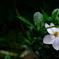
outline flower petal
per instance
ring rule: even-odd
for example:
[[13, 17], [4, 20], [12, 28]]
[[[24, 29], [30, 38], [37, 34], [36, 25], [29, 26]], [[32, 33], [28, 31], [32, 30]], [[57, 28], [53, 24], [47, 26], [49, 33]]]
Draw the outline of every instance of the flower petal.
[[56, 37], [54, 42], [53, 45], [54, 49], [59, 50], [59, 37]]
[[56, 38], [52, 35], [46, 35], [43, 40], [44, 43], [47, 44], [53, 44], [53, 43], [55, 39], [53, 38]]
[[50, 26], [56, 26], [52, 23], [50, 23]]
[[[59, 30], [57, 28], [53, 27], [50, 29], [54, 32], [57, 32]], [[56, 26], [52, 23], [50, 23], [50, 26]]]
[[[53, 34], [54, 33], [51, 28], [48, 28], [47, 30], [49, 34]], [[46, 22], [45, 25], [46, 29], [48, 27], [50, 27]]]
[[45, 25], [46, 29], [48, 27], [50, 27], [46, 22]]
[[59, 26], [57, 29], [59, 30]]
[[59, 31], [59, 26], [57, 29], [58, 33]]

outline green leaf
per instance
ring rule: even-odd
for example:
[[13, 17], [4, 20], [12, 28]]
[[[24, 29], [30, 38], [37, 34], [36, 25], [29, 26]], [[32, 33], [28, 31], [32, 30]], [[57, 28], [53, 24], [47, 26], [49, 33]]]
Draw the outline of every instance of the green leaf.
[[40, 24], [37, 24], [37, 30], [41, 29], [40, 28]]
[[43, 14], [43, 18], [46, 20], [48, 20], [49, 17], [48, 16], [45, 11], [41, 8], [40, 8]]
[[19, 38], [23, 39], [26, 43], [30, 44], [30, 41], [26, 38], [23, 36], [19, 36]]
[[0, 37], [0, 42], [2, 42], [6, 40], [5, 38]]
[[18, 18], [27, 24], [31, 26], [36, 30], [35, 26], [23, 17], [19, 15], [16, 17]]
[[26, 35], [27, 33], [28, 38], [30, 38], [31, 32], [27, 30]]
[[7, 55], [6, 54], [5, 59], [11, 59], [9, 55]]
[[27, 30], [26, 34], [27, 32], [27, 35], [31, 35], [31, 32]]
[[57, 14], [58, 10], [54, 12], [51, 17], [51, 20], [55, 19], [55, 18]]

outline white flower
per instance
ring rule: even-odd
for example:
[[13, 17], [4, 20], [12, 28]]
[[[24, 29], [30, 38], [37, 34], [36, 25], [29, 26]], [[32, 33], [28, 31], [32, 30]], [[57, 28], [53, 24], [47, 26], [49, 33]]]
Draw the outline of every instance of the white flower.
[[[59, 50], [59, 28], [58, 28], [52, 27], [54, 28], [48, 28], [47, 30], [50, 35], [46, 35], [43, 39], [43, 42], [46, 44], [52, 44], [53, 48], [57, 50]], [[53, 22], [52, 24], [51, 22], [49, 26], [46, 22], [45, 25], [46, 29], [48, 27], [54, 26]]]
[[55, 19], [55, 20], [59, 20], [59, 8], [55, 9], [54, 9], [52, 13], [52, 14], [57, 11], [58, 11], [56, 16]]

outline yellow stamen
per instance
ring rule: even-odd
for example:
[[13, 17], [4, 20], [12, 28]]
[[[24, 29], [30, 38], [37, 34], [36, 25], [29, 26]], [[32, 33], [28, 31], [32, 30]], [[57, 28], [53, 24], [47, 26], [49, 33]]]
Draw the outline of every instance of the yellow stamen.
[[59, 33], [58, 35], [58, 32], [54, 32], [56, 33], [52, 34], [56, 37], [58, 37]]

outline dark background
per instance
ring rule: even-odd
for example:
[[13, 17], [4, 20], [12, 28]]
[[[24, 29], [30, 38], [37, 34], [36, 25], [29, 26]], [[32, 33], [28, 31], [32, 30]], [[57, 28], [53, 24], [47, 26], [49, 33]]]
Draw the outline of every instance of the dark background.
[[54, 9], [59, 8], [59, 0], [1, 0], [0, 3], [0, 48], [1, 50], [5, 50], [13, 52], [17, 52], [18, 53], [24, 50], [24, 49], [19, 46], [22, 44], [26, 44], [16, 36], [23, 35], [24, 32], [23, 32], [21, 27], [20, 24], [21, 23], [23, 26], [26, 32], [27, 27], [26, 29], [26, 26], [21, 22], [19, 22], [19, 20], [20, 19], [16, 18], [16, 13], [15, 9], [17, 9], [18, 10], [20, 15], [24, 17], [28, 20], [33, 23], [33, 14], [36, 12], [41, 12], [40, 7], [50, 16], [51, 16], [51, 13]]

